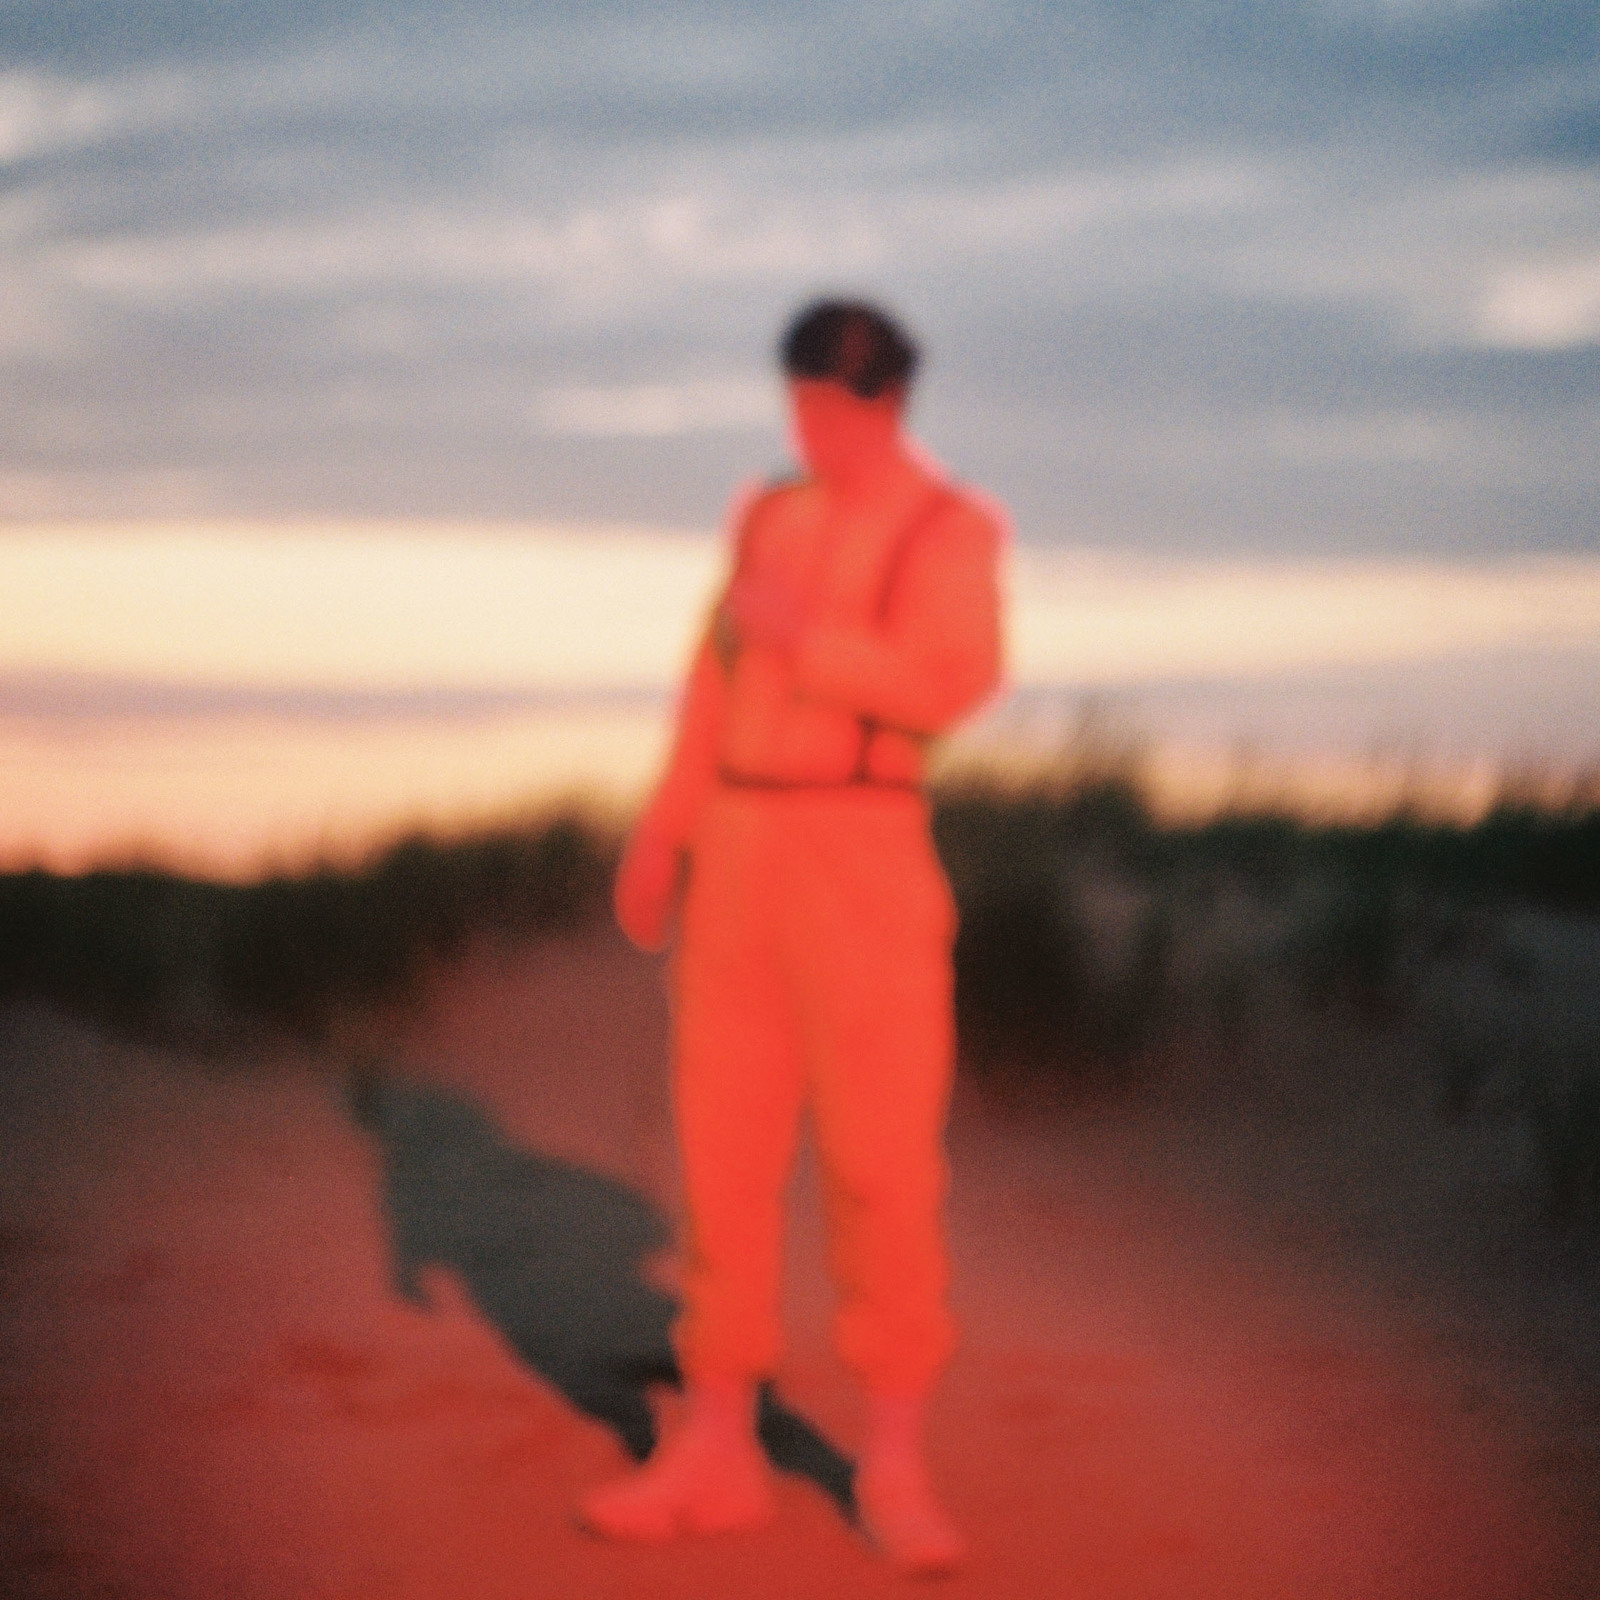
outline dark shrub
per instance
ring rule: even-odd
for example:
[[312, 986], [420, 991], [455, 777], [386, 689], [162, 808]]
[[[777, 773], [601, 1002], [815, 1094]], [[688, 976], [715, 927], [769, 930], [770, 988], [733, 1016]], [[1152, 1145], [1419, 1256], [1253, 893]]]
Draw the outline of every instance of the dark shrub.
[[354, 870], [325, 867], [244, 886], [198, 882], [152, 870], [98, 871], [68, 878], [37, 871], [0, 876], [0, 997], [46, 999], [129, 1033], [167, 1043], [222, 1049], [243, 1029], [263, 1028], [319, 1041], [338, 1010], [406, 998], [427, 963], [456, 954], [472, 936], [521, 940], [581, 922], [601, 905], [615, 852], [614, 843], [580, 818], [562, 817], [542, 825], [447, 840], [410, 836]]

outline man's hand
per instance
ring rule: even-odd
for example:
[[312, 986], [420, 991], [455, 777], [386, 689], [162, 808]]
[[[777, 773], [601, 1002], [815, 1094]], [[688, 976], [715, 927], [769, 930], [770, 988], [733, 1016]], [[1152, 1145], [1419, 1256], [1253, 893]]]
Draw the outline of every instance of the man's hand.
[[770, 571], [757, 570], [740, 572], [729, 587], [725, 608], [741, 640], [763, 645], [786, 657], [793, 654], [806, 621], [806, 609], [801, 598], [783, 577]]
[[613, 904], [618, 923], [631, 942], [644, 951], [657, 952], [665, 947], [675, 906], [681, 870], [681, 851], [678, 844], [645, 819], [635, 830], [624, 853], [613, 888]]

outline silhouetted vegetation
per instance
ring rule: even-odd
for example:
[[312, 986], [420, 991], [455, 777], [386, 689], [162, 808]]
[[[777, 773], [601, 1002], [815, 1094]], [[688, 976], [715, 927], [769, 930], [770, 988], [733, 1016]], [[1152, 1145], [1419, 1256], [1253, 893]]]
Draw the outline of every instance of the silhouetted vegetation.
[[145, 1041], [216, 1051], [265, 1033], [318, 1043], [341, 1012], [407, 999], [427, 966], [458, 953], [475, 936], [519, 941], [578, 924], [604, 899], [615, 851], [613, 841], [579, 817], [561, 817], [541, 824], [451, 840], [412, 835], [354, 868], [324, 867], [241, 886], [198, 881], [151, 869], [101, 870], [68, 877], [37, 870], [0, 876], [0, 998], [42, 998]]
[[[1363, 1037], [1403, 1042], [1437, 1124], [1517, 1128], [1550, 1217], [1566, 1225], [1600, 1210], [1600, 806], [1505, 804], [1471, 827], [1396, 815], [1374, 826], [1318, 825], [1284, 815], [1225, 815], [1190, 827], [1158, 823], [1144, 801], [1132, 762], [1073, 763], [1032, 787], [949, 786], [937, 796], [934, 829], [962, 914], [955, 975], [964, 1070], [994, 1085], [1041, 1085], [1079, 1097], [1124, 1093], [1204, 1057], [1282, 1078], [1301, 1038], [1304, 1073], [1312, 1044]], [[237, 887], [149, 870], [103, 870], [66, 878], [38, 871], [0, 876], [0, 998], [42, 998], [145, 1041], [216, 1053], [271, 1038], [326, 1043], [337, 1021], [416, 996], [425, 972], [480, 938], [516, 942], [579, 924], [603, 908], [617, 841], [572, 816], [455, 840], [409, 837], [353, 869], [323, 868]]]
[[1398, 815], [1371, 826], [1320, 825], [1284, 815], [1227, 815], [1189, 826], [1161, 825], [1143, 802], [1133, 768], [1091, 765], [1021, 789], [973, 785], [944, 792], [936, 810], [936, 835], [963, 914], [956, 964], [963, 1064], [982, 1079], [1014, 1088], [1045, 1084], [1079, 1097], [1127, 1091], [1203, 1054], [1243, 1063], [1271, 1053], [1269, 1072], [1290, 1072], [1285, 1031], [1305, 1039], [1387, 1035], [1419, 1061], [1437, 1117], [1458, 1123], [1488, 1118], [1523, 1130], [1549, 1216], [1564, 1224], [1600, 1211], [1600, 807], [1589, 797], [1555, 809], [1508, 801], [1471, 826]]

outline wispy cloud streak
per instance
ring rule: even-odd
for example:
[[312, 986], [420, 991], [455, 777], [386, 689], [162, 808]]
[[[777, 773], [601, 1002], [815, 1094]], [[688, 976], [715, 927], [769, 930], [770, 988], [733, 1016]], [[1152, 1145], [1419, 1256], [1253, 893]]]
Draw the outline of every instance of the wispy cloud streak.
[[1057, 6], [634, 5], [272, 3], [246, 8], [23, 0], [0, 26], [0, 272], [0, 516], [150, 512], [528, 515], [708, 523], [731, 482], [783, 458], [782, 428], [759, 380], [778, 322], [802, 296], [835, 286], [875, 291], [905, 309], [930, 346], [919, 418], [939, 454], [1013, 503], [1024, 538], [1170, 549], [1592, 549], [1600, 526], [1593, 473], [1600, 380], [1600, 18], [1588, 0], [1238, 0], [1216, 5], [1088, 0]]

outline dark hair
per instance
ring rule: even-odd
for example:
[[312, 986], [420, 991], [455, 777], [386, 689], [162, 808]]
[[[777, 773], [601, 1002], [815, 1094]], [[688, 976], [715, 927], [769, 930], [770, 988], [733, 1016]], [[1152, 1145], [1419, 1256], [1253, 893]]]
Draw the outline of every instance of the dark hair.
[[864, 302], [821, 300], [804, 308], [791, 324], [780, 345], [783, 369], [790, 377], [833, 380], [844, 384], [861, 399], [874, 399], [890, 388], [908, 388], [918, 363], [918, 351], [906, 333], [882, 311]]

